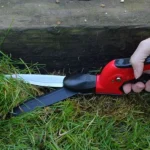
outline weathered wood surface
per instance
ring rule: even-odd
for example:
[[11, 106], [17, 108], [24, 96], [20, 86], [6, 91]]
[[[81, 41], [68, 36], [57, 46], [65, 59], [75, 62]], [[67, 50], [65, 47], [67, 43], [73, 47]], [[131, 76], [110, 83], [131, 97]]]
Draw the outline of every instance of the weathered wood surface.
[[[11, 29], [1, 46], [1, 49], [5, 52], [12, 55], [13, 58], [22, 58], [25, 62], [29, 62], [46, 64], [48, 71], [61, 70], [61, 71], [70, 72], [84, 71], [85, 72], [89, 70], [98, 69], [112, 59], [125, 57], [129, 57], [133, 53], [140, 41], [150, 36], [150, 8], [149, 10], [150, 2], [149, 0], [138, 1], [136, 0], [129, 0], [122, 3], [116, 0], [112, 1], [108, 0], [102, 1], [95, 0], [89, 1], [71, 1], [63, 0], [58, 4], [51, 0], [36, 1], [30, 0], [10, 0], [12, 1], [5, 0], [0, 2], [0, 40], [1, 42], [6, 35], [6, 33], [13, 19]], [[105, 8], [100, 7], [101, 3], [105, 3]]]

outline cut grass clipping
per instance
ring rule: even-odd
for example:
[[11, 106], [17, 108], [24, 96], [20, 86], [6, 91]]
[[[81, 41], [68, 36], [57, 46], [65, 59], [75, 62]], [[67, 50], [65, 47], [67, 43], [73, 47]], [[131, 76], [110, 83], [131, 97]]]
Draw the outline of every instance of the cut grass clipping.
[[[29, 98], [35, 96], [42, 94], [41, 90], [37, 87], [12, 79], [6, 79], [3, 74], [26, 73], [32, 73], [36, 72], [36, 66], [31, 64], [29, 68], [23, 61], [12, 61], [10, 57], [2, 53], [1, 52], [0, 65], [0, 118], [1, 116], [0, 125], [0, 149], [5, 150], [44, 150], [121, 150], [150, 150], [150, 101], [149, 99], [150, 95], [145, 93], [141, 94], [135, 94], [119, 97], [87, 95], [85, 96], [80, 95], [80, 96], [66, 100], [45, 108], [35, 110], [29, 113], [24, 114], [17, 117], [6, 118], [6, 114], [12, 111], [13, 106], [16, 106]], [[24, 64], [27, 68], [20, 70], [17, 66]]]

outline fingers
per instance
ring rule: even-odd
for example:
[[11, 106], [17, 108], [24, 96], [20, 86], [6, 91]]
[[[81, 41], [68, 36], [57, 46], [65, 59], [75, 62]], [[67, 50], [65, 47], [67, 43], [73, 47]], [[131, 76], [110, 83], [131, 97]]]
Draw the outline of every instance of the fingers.
[[[130, 62], [132, 66], [134, 71], [134, 75], [136, 79], [140, 77], [142, 75], [144, 66], [144, 62], [146, 58], [150, 55], [150, 38], [149, 38], [145, 40], [140, 43], [135, 51], [131, 57]], [[150, 92], [150, 81], [148, 81], [145, 85], [141, 82], [139, 82], [135, 84], [127, 84], [123, 86], [123, 89], [126, 94], [130, 93], [131, 92], [131, 88], [134, 92], [138, 93], [140, 92], [145, 88], [146, 91]], [[150, 71], [146, 72], [149, 73], [150, 73]]]
[[150, 92], [150, 80], [146, 82], [145, 86], [145, 90], [148, 92]]
[[125, 94], [127, 94], [131, 92], [131, 84], [129, 82], [127, 85], [126, 83], [123, 87], [123, 90]]
[[[135, 93], [138, 93], [142, 91], [145, 87], [144, 83], [140, 82], [139, 82], [135, 84], [131, 84], [129, 83], [124, 85], [123, 88], [124, 93], [127, 94], [131, 92], [132, 89]], [[150, 81], [147, 85], [147, 90], [149, 90], [150, 92]]]
[[141, 82], [137, 82], [139, 83], [133, 84], [131, 86], [132, 90], [137, 93], [141, 92], [145, 87], [145, 84]]

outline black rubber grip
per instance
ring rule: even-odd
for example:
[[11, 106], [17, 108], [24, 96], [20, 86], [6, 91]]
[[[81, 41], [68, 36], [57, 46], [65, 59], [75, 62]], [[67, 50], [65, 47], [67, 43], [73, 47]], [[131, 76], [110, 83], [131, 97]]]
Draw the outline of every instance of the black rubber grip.
[[67, 77], [64, 79], [64, 83], [63, 83], [65, 88], [66, 88], [73, 91], [87, 93], [95, 92], [96, 84], [96, 75], [86, 74], [78, 74], [73, 76]]
[[150, 74], [143, 73], [138, 79], [136, 79], [128, 81], [129, 82], [134, 84], [138, 82], [143, 82], [145, 84], [149, 79], [150, 81]]
[[[130, 62], [130, 58], [123, 58], [121, 59], [116, 59], [115, 62], [115, 66], [119, 68], [128, 68], [132, 67]], [[147, 57], [147, 58], [144, 63], [145, 64], [150, 64], [150, 57]]]

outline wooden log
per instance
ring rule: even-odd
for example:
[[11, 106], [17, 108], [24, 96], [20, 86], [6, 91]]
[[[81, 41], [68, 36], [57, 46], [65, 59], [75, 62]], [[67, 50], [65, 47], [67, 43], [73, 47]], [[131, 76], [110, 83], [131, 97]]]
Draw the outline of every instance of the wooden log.
[[[109, 0], [105, 0], [105, 7], [103, 8], [99, 5], [101, 4], [98, 0], [92, 1], [69, 1], [63, 0], [59, 3], [49, 0], [40, 1], [40, 0], [35, 1], [31, 0], [30, 1], [24, 0], [20, 2], [19, 0], [11, 1], [6, 0], [3, 2], [4, 6], [0, 10], [0, 18], [1, 22], [0, 27], [0, 41], [2, 41], [1, 48], [6, 54], [11, 54], [14, 59], [22, 58], [26, 62], [46, 64], [46, 69], [49, 71], [65, 71], [66, 73], [73, 72], [86, 72], [90, 70], [98, 69], [109, 61], [113, 59], [126, 57], [130, 57], [135, 50], [139, 43], [150, 35], [150, 8], [149, 10], [150, 1], [147, 0], [138, 2], [134, 0], [125, 1], [123, 4], [118, 1], [110, 2]], [[5, 36], [13, 18], [14, 19], [8, 35]], [[3, 42], [4, 36], [5, 40]]]

